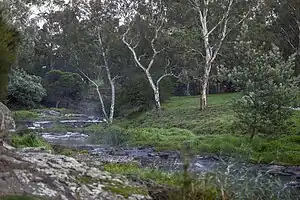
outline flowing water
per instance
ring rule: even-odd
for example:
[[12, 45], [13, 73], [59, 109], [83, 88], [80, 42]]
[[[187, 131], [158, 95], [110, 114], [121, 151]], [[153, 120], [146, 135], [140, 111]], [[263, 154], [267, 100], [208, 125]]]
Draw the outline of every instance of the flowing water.
[[[69, 114], [64, 116], [64, 119], [58, 120], [24, 121], [18, 123], [17, 125], [25, 126], [29, 129], [39, 129], [42, 137], [49, 142], [53, 144], [66, 146], [83, 150], [87, 150], [92, 157], [97, 161], [115, 163], [122, 163], [135, 162], [144, 167], [153, 168], [168, 171], [178, 171], [183, 169], [183, 161], [180, 152], [172, 151], [156, 152], [153, 148], [113, 147], [106, 144], [90, 144], [89, 135], [84, 133], [76, 132], [55, 133], [53, 132], [44, 132], [43, 129], [49, 129], [55, 124], [66, 124], [75, 128], [100, 123], [103, 121], [94, 117], [80, 114]], [[288, 192], [293, 192], [293, 199], [300, 199], [300, 167], [289, 167], [274, 165], [264, 165], [247, 163], [228, 157], [219, 157], [211, 155], [196, 155], [191, 158], [189, 171], [195, 173], [201, 174], [209, 172], [224, 174], [235, 184], [231, 187], [244, 187], [244, 185], [250, 183], [250, 188], [254, 184], [261, 184], [261, 187], [270, 187], [266, 185], [272, 183], [270, 186], [273, 192], [278, 192], [278, 196]], [[283, 197], [278, 199], [284, 199]], [[248, 181], [250, 179], [253, 181]]]

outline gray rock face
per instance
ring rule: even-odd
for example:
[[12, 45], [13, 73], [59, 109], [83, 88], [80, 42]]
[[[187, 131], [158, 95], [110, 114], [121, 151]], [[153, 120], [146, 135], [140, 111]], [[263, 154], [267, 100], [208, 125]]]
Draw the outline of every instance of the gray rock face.
[[[12, 117], [11, 112], [4, 104], [0, 102], [0, 132], [4, 132], [10, 129], [15, 129], [15, 122], [13, 118]], [[1, 133], [0, 135], [1, 137]]]
[[0, 195], [9, 195], [14, 194], [16, 195], [29, 194], [41, 197], [44, 199], [85, 200], [121, 200], [125, 199], [140, 200], [150, 200], [147, 189], [139, 184], [129, 182], [125, 177], [113, 175], [109, 173], [88, 165], [73, 158], [61, 155], [56, 155], [47, 153], [23, 151], [13, 152], [7, 150], [3, 151], [0, 150]]

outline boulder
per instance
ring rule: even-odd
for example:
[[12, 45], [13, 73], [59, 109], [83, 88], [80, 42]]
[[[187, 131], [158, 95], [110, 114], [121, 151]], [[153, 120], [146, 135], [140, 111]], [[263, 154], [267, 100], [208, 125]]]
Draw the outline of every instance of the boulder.
[[84, 162], [81, 162], [74, 158], [61, 155], [56, 155], [48, 153], [31, 151], [33, 152], [14, 150], [16, 151], [4, 151], [0, 149], [0, 196], [13, 195], [26, 195], [35, 196], [44, 199], [85, 200], [121, 200], [125, 199], [138, 200], [151, 200], [146, 187], [138, 183], [133, 183], [123, 176], [115, 175], [109, 173], [101, 170]]
[[0, 102], [0, 138], [2, 138], [3, 134], [4, 133], [11, 129], [15, 129], [15, 122], [13, 118], [12, 117], [11, 112], [4, 104]]

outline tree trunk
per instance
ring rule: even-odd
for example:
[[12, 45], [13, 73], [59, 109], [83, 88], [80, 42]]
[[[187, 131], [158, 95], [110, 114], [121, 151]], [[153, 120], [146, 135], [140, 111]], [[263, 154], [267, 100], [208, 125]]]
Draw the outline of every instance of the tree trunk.
[[158, 89], [154, 90], [154, 96], [157, 110], [161, 111], [159, 110], [161, 110], [160, 95], [160, 94]]
[[56, 104], [56, 108], [59, 108], [60, 101], [57, 101]]
[[0, 132], [6, 129], [5, 124], [5, 117], [4, 113], [0, 111], [1, 113], [1, 121]]
[[106, 56], [104, 57], [105, 59], [105, 67], [107, 74], [108, 79], [111, 87], [111, 101], [109, 117], [108, 121], [109, 123], [113, 123], [114, 116], [115, 100], [115, 83], [113, 79], [111, 77], [110, 68], [109, 70], [107, 59], [106, 61]]
[[110, 111], [109, 116], [108, 123], [113, 123], [114, 116], [115, 100], [115, 83], [113, 78], [112, 80], [112, 78], [109, 66], [107, 55], [105, 48], [104, 49], [102, 38], [101, 31], [99, 31], [98, 34], [99, 44], [100, 42], [102, 52], [103, 60], [104, 58], [105, 67], [107, 75], [111, 88], [111, 100]]
[[186, 85], [186, 90], [185, 95], [187, 96], [191, 96], [190, 91], [190, 84], [188, 81]]
[[201, 89], [200, 100], [200, 109], [203, 110], [207, 107], [207, 91], [208, 83], [208, 79], [207, 79], [203, 81], [201, 85]]
[[150, 72], [146, 70], [145, 72], [148, 80], [153, 91], [155, 101], [156, 109], [160, 111], [161, 110], [160, 95], [158, 85], [155, 85], [150, 73], [148, 73]]
[[106, 119], [108, 123], [108, 118], [105, 108], [104, 102], [98, 86], [96, 85], [95, 84], [96, 88], [100, 102], [102, 110], [102, 111], [104, 115], [105, 121]]
[[115, 100], [115, 87], [114, 83], [115, 82], [111, 83], [111, 101], [110, 110], [109, 123], [113, 123], [114, 116]]
[[207, 94], [209, 82], [209, 75], [211, 70], [211, 66], [212, 66], [210, 62], [208, 61], [210, 58], [209, 54], [207, 57], [207, 64], [205, 66], [204, 74], [203, 79], [200, 85], [201, 89], [200, 100], [200, 109], [203, 110], [207, 107]]
[[298, 33], [299, 31], [298, 36], [298, 46], [296, 51], [295, 70], [294, 70], [296, 75], [298, 76], [300, 73], [300, 22], [298, 21], [297, 20], [298, 28]]

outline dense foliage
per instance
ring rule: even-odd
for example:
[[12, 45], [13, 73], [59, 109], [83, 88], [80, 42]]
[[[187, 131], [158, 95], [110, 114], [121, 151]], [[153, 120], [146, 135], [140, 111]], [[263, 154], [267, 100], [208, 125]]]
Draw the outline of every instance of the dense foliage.
[[46, 97], [46, 91], [42, 85], [42, 81], [41, 77], [40, 77], [26, 73], [23, 69], [13, 69], [10, 74], [9, 76], [8, 97], [8, 103], [13, 106], [21, 108], [25, 107], [26, 108], [33, 108], [40, 104], [40, 103], [45, 95]]
[[82, 98], [82, 94], [84, 87], [85, 89], [83, 80], [79, 74], [75, 73], [68, 72], [64, 72], [59, 70], [52, 70], [47, 73], [44, 78], [43, 83], [47, 91], [46, 101], [50, 103], [55, 101], [55, 106], [58, 107], [60, 103], [66, 103], [74, 101], [78, 101]]
[[[142, 112], [152, 108], [154, 108], [153, 93], [148, 85], [149, 84], [145, 79], [143, 75], [137, 76], [133, 79], [127, 80], [122, 83], [122, 88], [118, 91], [117, 102], [117, 114], [120, 116], [126, 116]], [[171, 95], [172, 91], [172, 83], [170, 79], [165, 79], [162, 83], [160, 88], [162, 96], [161, 95], [161, 100], [163, 103], [166, 99], [167, 101]]]
[[15, 29], [11, 28], [3, 16], [2, 6], [0, 4], [0, 100], [3, 100], [6, 95], [7, 95], [8, 75], [11, 67], [16, 58], [17, 49], [17, 45], [19, 37], [18, 33]]
[[296, 102], [299, 93], [298, 80], [294, 75], [294, 56], [285, 61], [276, 47], [268, 54], [263, 54], [256, 51], [250, 51], [248, 59], [243, 62], [243, 65], [236, 67], [228, 74], [227, 74], [236, 87], [238, 91], [242, 93], [243, 97], [235, 102], [232, 107], [237, 115], [238, 123], [245, 132], [251, 134], [251, 138], [258, 133], [266, 133], [271, 134], [282, 133], [286, 133], [287, 127], [286, 120], [289, 119], [292, 114], [292, 109]]

